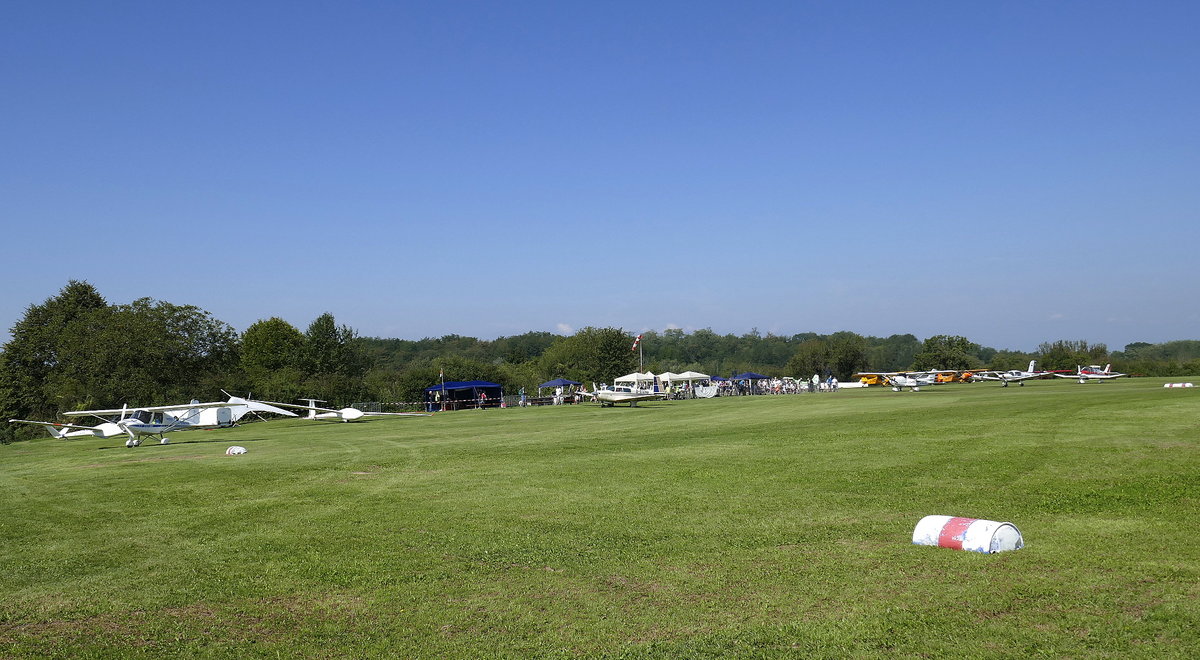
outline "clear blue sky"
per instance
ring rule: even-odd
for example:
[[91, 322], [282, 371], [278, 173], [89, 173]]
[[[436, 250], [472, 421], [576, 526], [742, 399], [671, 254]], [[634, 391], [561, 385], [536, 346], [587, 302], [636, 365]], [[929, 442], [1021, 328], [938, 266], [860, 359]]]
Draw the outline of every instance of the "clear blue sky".
[[1119, 349], [1129, 342], [1200, 338], [1200, 228], [1200, 3], [1192, 2], [285, 2], [9, 2], [0, 12], [0, 218], [4, 228], [0, 332], [72, 279], [86, 279], [117, 304], [144, 296], [202, 307], [241, 331], [259, 318], [280, 316], [302, 329], [324, 311], [366, 335], [415, 339], [452, 333], [488, 338], [540, 329], [568, 333], [586, 325], [718, 331], [961, 334], [987, 346], [1030, 350], [1048, 339], [1085, 339]]

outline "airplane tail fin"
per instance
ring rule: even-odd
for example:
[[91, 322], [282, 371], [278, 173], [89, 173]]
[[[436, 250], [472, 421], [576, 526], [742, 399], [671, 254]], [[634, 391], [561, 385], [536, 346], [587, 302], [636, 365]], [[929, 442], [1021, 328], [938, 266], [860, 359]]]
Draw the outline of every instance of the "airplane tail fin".
[[1028, 372], [1032, 373], [1033, 372], [1035, 371], [1036, 365], [1036, 360], [1031, 360], [1028, 366]]
[[1111, 364], [1106, 364], [1104, 371], [1105, 374], [1110, 374], [1111, 372]]
[[325, 402], [324, 400], [320, 400], [313, 398], [303, 398], [299, 400], [307, 403], [308, 414], [305, 419], [316, 419], [318, 409], [316, 405], [318, 403]]
[[16, 419], [9, 419], [9, 423], [17, 423], [32, 424], [41, 426], [55, 438], [60, 439], [66, 438], [71, 429], [70, 427], [52, 423], [28, 420]]

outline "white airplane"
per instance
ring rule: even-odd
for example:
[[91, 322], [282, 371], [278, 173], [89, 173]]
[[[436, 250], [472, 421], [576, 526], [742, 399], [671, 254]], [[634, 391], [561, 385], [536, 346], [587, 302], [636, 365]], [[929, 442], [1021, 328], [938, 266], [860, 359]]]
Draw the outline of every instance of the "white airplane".
[[597, 389], [593, 383], [594, 391], [590, 392], [581, 391], [580, 394], [591, 397], [603, 407], [607, 406], [611, 407], [618, 403], [628, 403], [630, 407], [635, 407], [639, 401], [658, 400], [663, 398], [664, 393], [658, 392], [648, 392], [637, 390], [631, 387], [610, 385]]
[[1092, 365], [1087, 367], [1077, 366], [1077, 374], [1055, 374], [1055, 376], [1062, 378], [1077, 379], [1079, 383], [1083, 384], [1090, 380], [1103, 381], [1127, 376], [1127, 374], [1115, 372], [1111, 372], [1111, 365], [1105, 365], [1102, 370], [1099, 365]]
[[102, 423], [92, 426], [79, 424], [10, 419], [9, 422], [41, 425], [54, 437], [63, 439], [87, 437], [109, 438], [123, 434], [127, 435], [126, 447], [140, 446], [143, 436], [158, 436], [161, 444], [169, 444], [166, 433], [178, 430], [225, 428], [230, 427], [247, 414], [254, 412], [266, 412], [295, 417], [295, 413], [262, 402], [231, 396], [229, 401], [200, 403], [196, 399], [187, 404], [111, 409], [69, 411], [61, 414], [65, 417], [97, 417]]
[[998, 381], [1002, 383], [1001, 387], [1007, 387], [1010, 382], [1015, 382], [1022, 387], [1026, 380], [1036, 379], [1051, 375], [1051, 372], [1043, 371], [1035, 371], [1036, 365], [1036, 360], [1031, 360], [1026, 371], [1017, 370], [999, 371], [987, 371], [975, 372], [972, 377], [972, 380], [979, 380]]
[[921, 386], [934, 385], [940, 384], [937, 380], [937, 372], [913, 372], [906, 374], [897, 374], [889, 376], [888, 380], [891, 385], [894, 392], [898, 392], [902, 391], [904, 387], [909, 387], [912, 392], [919, 392]]
[[354, 421], [366, 416], [433, 416], [429, 413], [405, 412], [369, 412], [351, 407], [336, 409], [318, 407], [316, 403], [322, 403], [326, 401], [312, 398], [302, 398], [301, 401], [306, 401], [307, 405], [292, 404], [272, 402], [272, 405], [309, 411], [305, 419], [316, 420], [339, 420], [345, 422]]
[[885, 384], [890, 385], [893, 391], [900, 392], [905, 387], [909, 387], [911, 391], [918, 392], [922, 386], [943, 384], [938, 379], [939, 374], [956, 373], [948, 370], [941, 370], [937, 371], [907, 372], [861, 372], [854, 374], [864, 382], [882, 380]]

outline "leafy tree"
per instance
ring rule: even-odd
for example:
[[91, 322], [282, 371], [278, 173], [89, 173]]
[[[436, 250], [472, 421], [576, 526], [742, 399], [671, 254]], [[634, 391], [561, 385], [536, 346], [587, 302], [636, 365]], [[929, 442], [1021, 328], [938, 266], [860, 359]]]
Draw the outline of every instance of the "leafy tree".
[[1074, 370], [1079, 366], [1098, 362], [1102, 363], [1108, 359], [1108, 351], [1104, 344], [1090, 344], [1086, 341], [1058, 340], [1054, 342], [1040, 344], [1037, 354], [1041, 368], [1049, 370]]
[[979, 351], [979, 346], [960, 336], [937, 335], [926, 339], [920, 352], [914, 356], [913, 364], [914, 368], [919, 370], [940, 369], [971, 369], [981, 367], [982, 363], [974, 354]]
[[307, 376], [304, 384], [310, 393], [330, 401], [347, 401], [357, 399], [365, 393], [362, 379], [371, 366], [370, 359], [366, 354], [353, 329], [345, 325], [338, 325], [331, 313], [324, 313], [315, 319], [305, 332], [304, 365]]
[[22, 319], [11, 328], [11, 339], [3, 346], [3, 356], [0, 360], [0, 410], [6, 418], [40, 418], [51, 419], [58, 411], [57, 394], [50, 385], [53, 375], [68, 366], [63, 364], [63, 351], [68, 348], [69, 336], [75, 334], [67, 331], [76, 326], [86, 327], [94, 313], [107, 307], [107, 302], [90, 283], [71, 280], [58, 294], [39, 305], [29, 305]]
[[831, 370], [834, 362], [833, 352], [828, 341], [821, 339], [811, 339], [801, 343], [797, 348], [793, 356], [788, 362], [786, 366], [788, 372], [798, 378], [805, 378], [812, 374], [822, 375]]
[[242, 347], [241, 360], [243, 368], [252, 373], [268, 372], [289, 367], [300, 368], [306, 361], [306, 336], [286, 321], [277, 317], [273, 317], [269, 319], [256, 321], [242, 335]]
[[874, 342], [869, 341], [867, 370], [881, 372], [888, 372], [905, 370], [912, 367], [915, 355], [921, 350], [922, 344], [914, 335], [908, 334], [892, 335], [883, 340], [872, 338]]
[[836, 377], [841, 380], [849, 380], [853, 374], [864, 369], [868, 363], [866, 339], [854, 332], [843, 331], [832, 334], [829, 339], [831, 370]]
[[543, 374], [559, 376], [582, 382], [608, 382], [637, 368], [637, 355], [630, 350], [633, 338], [621, 329], [587, 327], [580, 330], [574, 335], [556, 342], [542, 355], [541, 364]]

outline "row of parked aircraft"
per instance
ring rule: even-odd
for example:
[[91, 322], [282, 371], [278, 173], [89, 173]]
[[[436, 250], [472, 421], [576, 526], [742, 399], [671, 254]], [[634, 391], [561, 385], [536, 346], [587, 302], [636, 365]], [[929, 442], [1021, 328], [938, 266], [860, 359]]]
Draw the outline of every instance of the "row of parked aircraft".
[[1011, 382], [1022, 386], [1029, 380], [1053, 377], [1075, 379], [1081, 384], [1093, 381], [1110, 380], [1128, 375], [1111, 371], [1111, 365], [1078, 366], [1075, 373], [1066, 373], [1036, 370], [1036, 360], [1031, 360], [1027, 370], [1014, 370], [1000, 371], [994, 370], [970, 371], [948, 370], [893, 372], [861, 372], [854, 375], [867, 385], [883, 383], [891, 386], [896, 393], [907, 387], [912, 391], [919, 391], [920, 387], [958, 381], [968, 382], [989, 381], [1000, 382], [1002, 387], [1007, 387]]
[[69, 418], [96, 418], [99, 422], [93, 425], [13, 419], [8, 422], [41, 425], [54, 437], [64, 439], [90, 437], [106, 438], [127, 435], [126, 447], [136, 447], [141, 445], [143, 437], [158, 437], [162, 445], [170, 443], [165, 433], [177, 431], [231, 427], [248, 414], [269, 413], [292, 417], [300, 416], [287, 408], [307, 411], [306, 419], [321, 420], [355, 421], [367, 416], [431, 416], [427, 413], [367, 412], [351, 407], [336, 409], [325, 408], [315, 405], [324, 401], [317, 399], [301, 399], [307, 405], [252, 400], [231, 395], [228, 401], [202, 403], [196, 400], [183, 404], [142, 407], [69, 411], [61, 414]]

